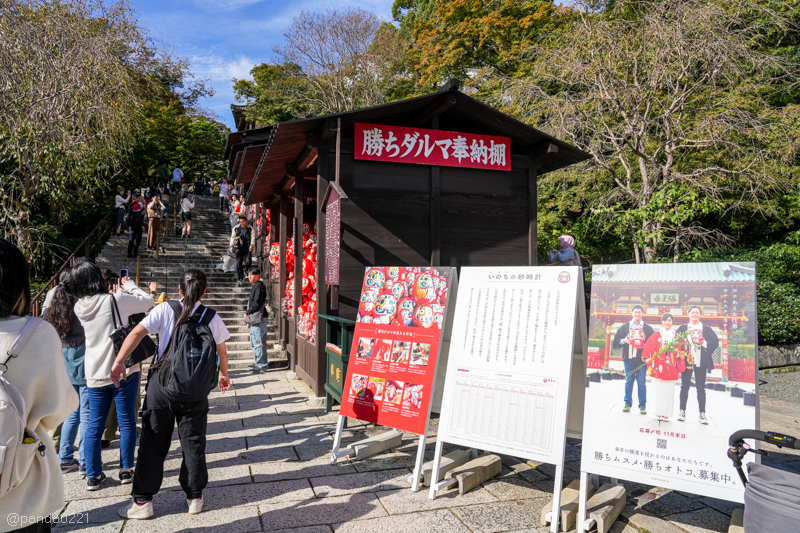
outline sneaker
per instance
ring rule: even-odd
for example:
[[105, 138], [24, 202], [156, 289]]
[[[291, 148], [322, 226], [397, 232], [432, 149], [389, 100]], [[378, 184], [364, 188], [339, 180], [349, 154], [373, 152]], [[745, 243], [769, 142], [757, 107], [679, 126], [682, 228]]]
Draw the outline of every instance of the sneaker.
[[125, 506], [118, 509], [118, 515], [123, 518], [134, 519], [148, 519], [154, 517], [154, 512], [152, 502], [145, 502], [139, 503], [134, 501], [129, 506]]
[[679, 411], [679, 415], [677, 418], [678, 421], [685, 421], [686, 413], [686, 411], [685, 410], [681, 410]]
[[128, 484], [132, 483], [133, 479], [133, 469], [125, 469], [120, 471], [119, 477], [121, 484]]
[[267, 372], [266, 371], [266, 369], [256, 367], [252, 369], [251, 368], [251, 373], [255, 374], [259, 374]]
[[79, 463], [78, 470], [79, 474], [83, 477], [85, 478], [86, 476], [86, 466], [85, 462], [83, 463]]
[[628, 405], [626, 404], [623, 409], [623, 413], [624, 411], [625, 413], [630, 412], [631, 408], [631, 405]]
[[79, 463], [75, 458], [70, 461], [62, 462], [60, 463], [62, 473], [67, 473], [71, 472], [75, 470], [79, 467]]
[[107, 477], [103, 472], [98, 478], [92, 478], [87, 480], [87, 491], [94, 491], [99, 490], [102, 484], [106, 481]]
[[188, 514], [195, 515], [201, 513], [203, 508], [204, 500], [201, 498], [197, 499], [187, 500], [188, 506]]
[[101, 440], [101, 449], [106, 449], [110, 447], [111, 441], [109, 440]]
[[647, 413], [646, 408], [644, 407], [640, 407], [640, 414], [642, 415], [646, 415]]
[[259, 368], [258, 366], [254, 364], [251, 364], [247, 366], [247, 369], [251, 371]]
[[705, 424], [707, 425], [709, 423], [707, 419], [706, 414], [703, 412], [702, 411], [699, 415], [699, 421], [701, 424]]

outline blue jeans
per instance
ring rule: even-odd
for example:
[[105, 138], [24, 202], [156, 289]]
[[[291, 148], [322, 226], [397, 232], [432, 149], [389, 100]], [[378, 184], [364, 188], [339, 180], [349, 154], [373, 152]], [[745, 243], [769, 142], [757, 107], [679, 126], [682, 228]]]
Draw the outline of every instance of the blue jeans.
[[59, 452], [59, 457], [62, 463], [68, 463], [72, 461], [75, 449], [74, 444], [80, 427], [79, 462], [86, 463], [85, 448], [85, 436], [89, 421], [89, 412], [90, 412], [88, 391], [86, 385], [82, 386], [72, 385], [79, 396], [80, 402], [79, 408], [69, 415], [62, 425]]
[[[625, 405], [633, 405], [632, 396], [634, 381], [636, 382], [638, 391], [639, 408], [646, 407], [646, 364], [638, 357], [636, 358], [623, 360], [626, 375], [625, 386], [625, 395], [624, 399]], [[638, 366], [639, 368], [634, 371]]]
[[140, 376], [138, 372], [129, 376], [121, 382], [119, 389], [113, 385], [97, 388], [88, 388], [90, 411], [88, 427], [86, 434], [85, 455], [87, 478], [95, 478], [100, 476], [103, 471], [101, 452], [101, 440], [111, 403], [114, 400], [120, 432], [120, 454], [121, 468], [133, 468], [136, 442], [136, 401]]
[[251, 346], [255, 359], [255, 366], [262, 369], [266, 370], [268, 366], [267, 348], [266, 344], [267, 332], [267, 320], [265, 316], [260, 323], [256, 325], [250, 325], [250, 340]]

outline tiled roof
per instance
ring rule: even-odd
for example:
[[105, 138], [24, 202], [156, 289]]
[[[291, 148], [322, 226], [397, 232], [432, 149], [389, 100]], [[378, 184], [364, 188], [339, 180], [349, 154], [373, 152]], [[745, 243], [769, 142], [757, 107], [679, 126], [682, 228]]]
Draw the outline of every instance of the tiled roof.
[[734, 282], [755, 282], [755, 263], [751, 262], [744, 263], [699, 263], [619, 265], [595, 265], [592, 270], [592, 283], [672, 283], [701, 282], [711, 283]]

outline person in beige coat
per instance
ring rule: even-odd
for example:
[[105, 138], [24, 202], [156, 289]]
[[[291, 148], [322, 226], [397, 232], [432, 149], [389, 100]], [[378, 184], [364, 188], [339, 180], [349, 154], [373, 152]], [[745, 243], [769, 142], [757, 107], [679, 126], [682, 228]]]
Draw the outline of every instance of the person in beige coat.
[[[79, 399], [69, 379], [61, 351], [61, 339], [51, 324], [41, 321], [36, 326], [31, 336], [17, 357], [10, 359], [3, 377], [18, 389], [24, 401], [24, 417], [26, 425], [34, 431], [45, 447], [44, 456], [37, 454], [31, 467], [20, 484], [0, 498], [0, 533], [11, 532], [35, 533], [52, 530], [47, 517], [59, 512], [65, 505], [64, 481], [57, 452], [47, 432], [53, 430], [67, 418], [79, 406]], [[0, 238], [0, 353], [6, 354], [30, 318], [31, 298], [28, 263], [21, 251], [8, 241]], [[41, 517], [41, 522], [32, 524], [20, 517]]]

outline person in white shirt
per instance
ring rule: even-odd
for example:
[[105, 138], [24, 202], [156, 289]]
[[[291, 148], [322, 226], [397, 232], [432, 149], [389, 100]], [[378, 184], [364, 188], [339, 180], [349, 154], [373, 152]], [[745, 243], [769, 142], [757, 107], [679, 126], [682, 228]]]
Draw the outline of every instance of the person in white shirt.
[[230, 210], [229, 221], [232, 228], [236, 227], [238, 223], [239, 217], [242, 213], [242, 205], [237, 194], [232, 193], [230, 199]]
[[192, 219], [191, 211], [195, 208], [195, 198], [193, 197], [190, 199], [187, 193], [181, 201], [181, 216], [184, 223], [182, 231], [182, 238], [191, 239]]
[[[145, 312], [155, 305], [153, 297], [138, 287], [134, 281], [127, 277], [120, 278], [120, 287], [116, 293], [111, 295], [100, 268], [89, 262], [77, 264], [72, 271], [73, 281], [68, 288], [71, 294], [79, 299], [73, 308], [85, 331], [86, 343], [84, 367], [88, 390], [90, 409], [90, 418], [85, 442], [87, 490], [98, 490], [106, 479], [101, 456], [101, 441], [111, 403], [115, 403], [120, 434], [120, 480], [123, 485], [132, 481], [136, 440], [136, 401], [139, 384], [139, 364], [132, 366], [122, 387], [115, 388], [109, 375], [116, 355], [111, 335], [120, 327], [126, 326], [130, 315]], [[150, 291], [156, 291], [156, 283], [150, 283]]]
[[[19, 520], [13, 522], [6, 517], [47, 517], [62, 510], [65, 504], [65, 485], [58, 456], [48, 432], [56, 429], [79, 405], [78, 397], [68, 376], [61, 350], [62, 342], [52, 324], [30, 317], [31, 309], [30, 273], [27, 259], [19, 249], [5, 239], [0, 239], [0, 352], [2, 361], [28, 322], [34, 320], [38, 322], [17, 356], [9, 359], [3, 377], [17, 389], [24, 404], [24, 412], [19, 413], [26, 426], [34, 432], [43, 451], [34, 454], [27, 472], [16, 487], [4, 493], [0, 499], [0, 531], [30, 530], [31, 526]], [[0, 462], [0, 478], [6, 478], [5, 485], [0, 480], [0, 487], [8, 487], [22, 472], [12, 472], [10, 457], [5, 456], [5, 466]], [[35, 531], [51, 531], [51, 523], [35, 523]]]
[[230, 195], [231, 187], [227, 182], [227, 178], [223, 178], [222, 182], [219, 186], [220, 190], [219, 194], [220, 200], [220, 205], [219, 210], [224, 213], [228, 206], [228, 200]]
[[125, 205], [131, 200], [131, 191], [128, 189], [126, 197], [121, 196], [125, 190], [121, 185], [117, 189], [118, 193], [115, 197], [115, 207], [117, 214], [116, 234], [118, 238], [123, 238], [122, 233], [124, 225], [124, 219]]
[[[169, 355], [167, 348], [178, 327], [190, 320], [202, 320], [210, 310], [200, 305], [207, 288], [207, 278], [201, 270], [189, 269], [182, 274], [179, 284], [181, 314], [177, 317], [169, 302], [161, 303], [130, 333], [122, 347], [111, 370], [112, 380], [116, 383], [123, 383], [127, 372], [124, 361], [145, 335], [158, 333], [159, 346], [155, 361], [149, 372], [143, 409], [142, 432], [132, 493], [134, 501], [117, 511], [122, 518], [143, 519], [154, 517], [152, 498], [160, 490], [163, 479], [164, 461], [171, 445], [173, 429], [177, 421], [183, 459], [179, 481], [186, 495], [189, 514], [199, 514], [202, 510], [204, 501], [201, 493], [208, 483], [208, 472], [205, 453], [208, 407], [208, 397], [200, 401], [182, 402], [172, 401], [157, 378], [162, 368], [158, 362]], [[217, 385], [223, 394], [230, 388], [226, 342], [231, 336], [217, 313], [207, 322], [216, 346], [216, 353], [219, 359], [219, 377]]]
[[[184, 174], [182, 170], [178, 167], [177, 167], [173, 170], [172, 175], [172, 180], [174, 185], [175, 185], [179, 184], [184, 177]], [[177, 187], [173, 187], [174, 190]]]

